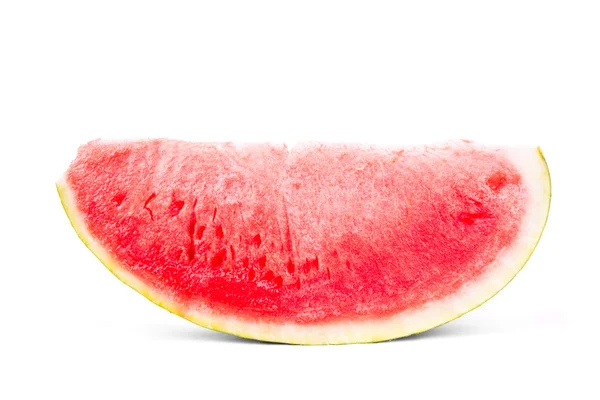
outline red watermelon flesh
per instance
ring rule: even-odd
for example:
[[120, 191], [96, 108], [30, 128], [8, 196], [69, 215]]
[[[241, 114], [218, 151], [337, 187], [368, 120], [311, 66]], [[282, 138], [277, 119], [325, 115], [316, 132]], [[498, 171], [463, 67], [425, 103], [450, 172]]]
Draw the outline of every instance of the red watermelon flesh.
[[504, 149], [485, 147], [463, 142], [412, 148], [371, 147], [355, 145], [302, 144], [289, 149], [284, 145], [259, 144], [195, 143], [166, 140], [131, 142], [95, 141], [83, 146], [58, 186], [65, 208], [82, 239], [117, 276], [158, 304], [201, 325], [252, 338], [297, 343], [336, 343], [384, 340], [431, 328], [459, 316], [493, 296], [519, 271], [538, 241], [546, 219], [550, 197], [549, 176], [539, 149]]

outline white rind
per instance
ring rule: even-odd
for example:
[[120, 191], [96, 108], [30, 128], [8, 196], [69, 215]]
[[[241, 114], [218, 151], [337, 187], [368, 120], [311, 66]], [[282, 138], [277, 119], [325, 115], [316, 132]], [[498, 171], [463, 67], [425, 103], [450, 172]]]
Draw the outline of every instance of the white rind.
[[499, 149], [498, 151], [510, 159], [520, 172], [529, 197], [523, 222], [515, 244], [498, 256], [488, 268], [489, 272], [476, 281], [469, 283], [456, 293], [443, 299], [430, 302], [418, 309], [402, 312], [389, 318], [304, 325], [291, 323], [279, 324], [258, 319], [251, 322], [234, 317], [212, 313], [210, 309], [185, 309], [160, 293], [154, 291], [119, 265], [105, 249], [90, 234], [75, 203], [70, 188], [64, 180], [58, 182], [57, 187], [66, 212], [75, 230], [86, 245], [115, 276], [153, 302], [169, 311], [204, 327], [248, 338], [266, 341], [300, 344], [334, 344], [384, 341], [425, 331], [453, 320], [481, 305], [505, 287], [524, 266], [537, 244], [544, 228], [549, 210], [551, 194], [550, 177], [546, 163], [539, 148]]

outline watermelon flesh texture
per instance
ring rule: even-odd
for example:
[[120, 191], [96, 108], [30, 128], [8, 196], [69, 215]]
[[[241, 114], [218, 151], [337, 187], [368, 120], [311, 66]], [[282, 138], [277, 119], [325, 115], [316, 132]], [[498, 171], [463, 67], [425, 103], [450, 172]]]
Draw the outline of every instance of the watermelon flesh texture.
[[540, 237], [549, 209], [550, 189], [548, 170], [538, 149], [498, 149], [462, 142], [412, 148], [391, 148], [350, 145], [301, 144], [291, 148], [272, 144], [190, 143], [165, 139], [134, 142], [95, 141], [83, 146], [58, 186], [67, 213], [82, 239], [115, 275], [155, 302], [173, 312], [206, 327], [256, 339], [294, 343], [341, 343], [385, 340], [426, 330], [456, 318], [487, 300], [510, 281], [527, 260]]

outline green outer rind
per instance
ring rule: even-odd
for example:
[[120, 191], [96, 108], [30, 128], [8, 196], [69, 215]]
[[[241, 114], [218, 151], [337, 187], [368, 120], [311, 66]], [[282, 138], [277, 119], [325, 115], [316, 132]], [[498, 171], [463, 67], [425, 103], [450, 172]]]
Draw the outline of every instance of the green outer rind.
[[[280, 325], [258, 321], [252, 323], [246, 321], [238, 320], [234, 317], [224, 317], [212, 314], [209, 309], [196, 312], [182, 309], [160, 293], [155, 292], [136, 277], [129, 273], [114, 260], [90, 234], [72, 197], [67, 182], [63, 179], [55, 184], [63, 207], [72, 226], [80, 239], [108, 270], [121, 281], [157, 305], [172, 313], [203, 327], [214, 330], [250, 339], [263, 341], [311, 345], [380, 342], [424, 332], [452, 321], [479, 307], [497, 294], [512, 280], [528, 261], [540, 240], [548, 218], [552, 194], [550, 175], [546, 160], [539, 146], [537, 151], [543, 165], [544, 193], [547, 203], [544, 220], [538, 236], [521, 264], [503, 286], [491, 293], [473, 307], [446, 318], [437, 323], [408, 332], [399, 325], [395, 333], [389, 332], [383, 332], [375, 335], [371, 333], [364, 335], [348, 334], [337, 324], [306, 327]], [[299, 335], [289, 334], [295, 329], [299, 331], [332, 329], [335, 333], [332, 335]], [[375, 320], [368, 323], [376, 325], [380, 322]], [[348, 326], [355, 323], [349, 321]], [[285, 327], [288, 333], [283, 332]]]

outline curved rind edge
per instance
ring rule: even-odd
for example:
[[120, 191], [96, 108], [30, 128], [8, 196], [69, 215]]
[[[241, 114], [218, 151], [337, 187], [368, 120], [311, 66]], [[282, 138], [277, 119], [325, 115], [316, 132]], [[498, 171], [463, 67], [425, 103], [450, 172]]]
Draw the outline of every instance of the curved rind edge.
[[[499, 267], [492, 271], [492, 276], [478, 280], [451, 297], [429, 303], [417, 310], [405, 311], [385, 319], [340, 322], [315, 325], [302, 325], [290, 323], [280, 324], [258, 320], [251, 322], [229, 316], [217, 315], [208, 309], [188, 310], [182, 308], [161, 293], [154, 291], [143, 282], [120, 266], [89, 232], [78, 211], [68, 184], [65, 179], [58, 180], [56, 186], [62, 205], [73, 228], [81, 240], [109, 271], [124, 283], [157, 305], [172, 313], [203, 327], [249, 339], [272, 342], [312, 345], [380, 342], [420, 333], [448, 323], [477, 308], [493, 297], [509, 283], [525, 265], [539, 242], [547, 221], [551, 199], [551, 181], [548, 167], [541, 149], [537, 146], [532, 171], [521, 167], [521, 173], [537, 184], [541, 190], [539, 197], [541, 214], [535, 215], [532, 222], [534, 231], [524, 235], [524, 249], [520, 249], [505, 262], [498, 261]], [[509, 273], [499, 274], [503, 269], [507, 269]]]

